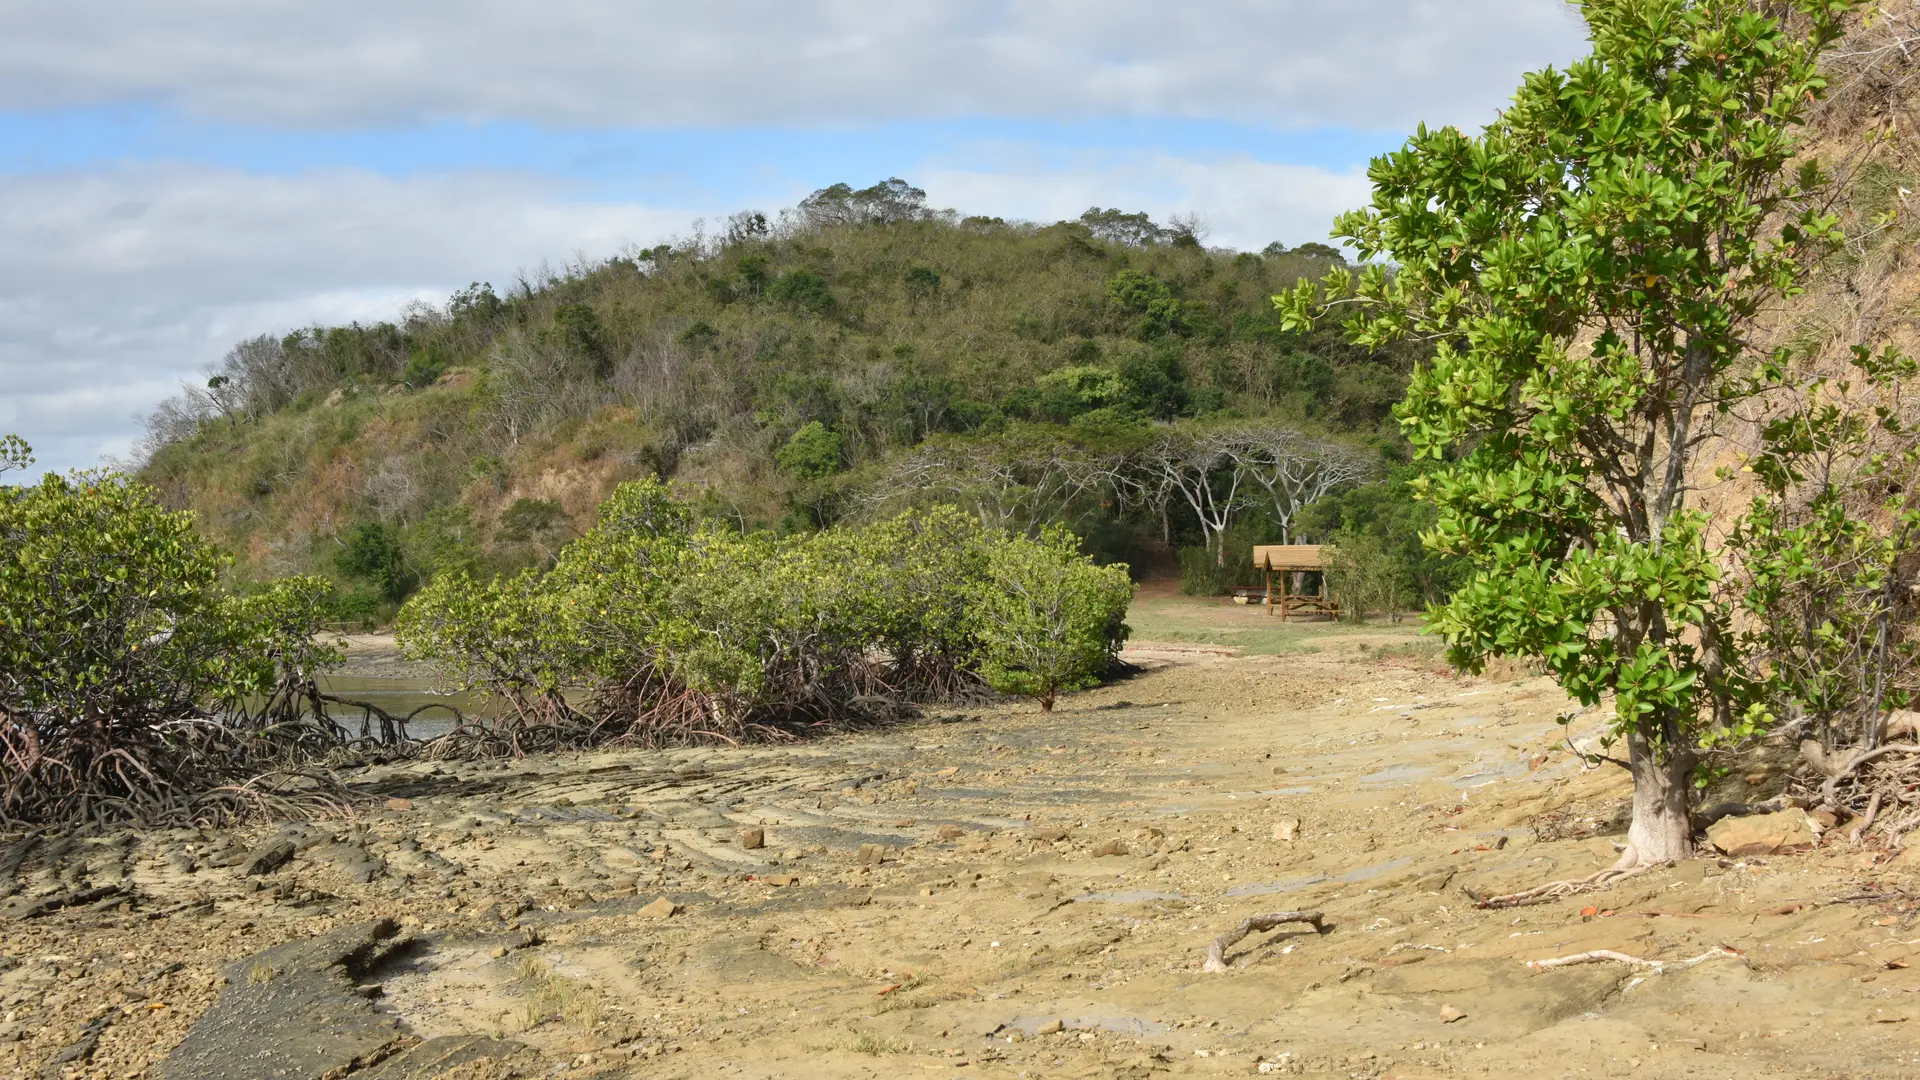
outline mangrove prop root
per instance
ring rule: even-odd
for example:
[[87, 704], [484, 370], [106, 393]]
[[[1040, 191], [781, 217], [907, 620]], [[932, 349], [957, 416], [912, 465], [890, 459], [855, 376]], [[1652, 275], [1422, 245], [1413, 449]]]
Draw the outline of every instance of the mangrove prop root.
[[1209, 950], [1202, 969], [1210, 974], [1228, 971], [1225, 961], [1226, 950], [1253, 932], [1271, 930], [1290, 923], [1310, 923], [1319, 934], [1326, 931], [1322, 913], [1317, 911], [1297, 911], [1258, 915], [1247, 918], [1230, 930], [1216, 938]]

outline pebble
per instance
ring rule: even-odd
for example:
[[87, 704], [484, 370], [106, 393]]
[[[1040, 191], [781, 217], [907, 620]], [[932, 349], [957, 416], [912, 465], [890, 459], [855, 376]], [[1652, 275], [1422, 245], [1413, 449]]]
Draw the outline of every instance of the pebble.
[[1453, 1023], [1466, 1017], [1468, 1013], [1450, 1004], [1444, 1004], [1439, 1011], [1440, 1017], [1444, 1023]]
[[884, 845], [872, 843], [860, 845], [857, 855], [857, 860], [860, 865], [866, 866], [879, 865], [884, 861], [886, 850]]
[[1094, 857], [1113, 856], [1125, 856], [1131, 854], [1127, 845], [1122, 839], [1114, 838], [1103, 842], [1094, 848], [1092, 853]]
[[662, 919], [668, 918], [680, 912], [681, 906], [674, 903], [665, 896], [661, 896], [640, 909], [637, 914], [643, 917]]
[[1056, 1019], [1045, 1022], [1037, 1027], [1036, 1034], [1041, 1035], [1047, 1035], [1059, 1033], [1064, 1029], [1064, 1024], [1061, 1020]]
[[1273, 840], [1280, 842], [1291, 843], [1296, 840], [1301, 824], [1299, 819], [1290, 817], [1275, 822], [1273, 826]]
[[740, 835], [742, 848], [750, 850], [760, 849], [765, 846], [765, 834], [763, 829], [758, 827], [743, 829]]

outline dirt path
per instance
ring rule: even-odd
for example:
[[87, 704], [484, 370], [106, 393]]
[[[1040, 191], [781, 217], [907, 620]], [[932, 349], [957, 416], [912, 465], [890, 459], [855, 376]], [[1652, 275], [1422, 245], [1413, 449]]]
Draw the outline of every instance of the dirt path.
[[[503, 1037], [541, 1057], [465, 1065], [472, 1075], [707, 1077], [1126, 1077], [1269, 1074], [1332, 1077], [1920, 1077], [1920, 935], [1901, 887], [1915, 875], [1837, 842], [1801, 857], [1692, 861], [1596, 896], [1506, 912], [1477, 911], [1463, 890], [1500, 891], [1611, 862], [1625, 784], [1554, 749], [1563, 700], [1547, 681], [1464, 680], [1376, 655], [1394, 636], [1345, 635], [1317, 654], [1234, 658], [1204, 647], [1141, 648], [1155, 668], [1125, 683], [1073, 698], [1049, 718], [1024, 708], [954, 714], [888, 731], [785, 747], [596, 753], [492, 765], [399, 764], [356, 780], [391, 803], [356, 820], [279, 831], [296, 854], [278, 870], [248, 875], [240, 861], [270, 848], [271, 832], [122, 834], [44, 843], [22, 855], [13, 914], [39, 898], [105, 889], [87, 904], [2, 923], [0, 1073], [30, 1077], [90, 1037], [95, 1044], [46, 1075], [136, 1076], [166, 1055], [241, 968], [225, 967], [265, 949], [390, 916], [418, 940], [362, 979], [399, 1037]], [[1211, 939], [1248, 915], [1293, 908], [1324, 911], [1329, 932], [1299, 926], [1251, 936], [1229, 951], [1226, 973], [1200, 970]], [[1605, 962], [1534, 972], [1524, 962], [1600, 949], [1665, 961], [1711, 958], [1661, 971]]]

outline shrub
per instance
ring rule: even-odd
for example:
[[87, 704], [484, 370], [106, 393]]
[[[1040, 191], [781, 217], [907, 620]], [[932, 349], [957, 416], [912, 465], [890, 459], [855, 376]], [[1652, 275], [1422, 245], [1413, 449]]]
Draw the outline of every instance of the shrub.
[[1079, 553], [1072, 533], [1055, 529], [1036, 540], [1008, 537], [988, 547], [985, 569], [974, 594], [975, 634], [981, 642], [981, 670], [994, 689], [1036, 698], [1044, 712], [1050, 712], [1059, 693], [1095, 684], [1111, 667], [1128, 632], [1123, 619], [1134, 589], [1123, 567], [1098, 567]]
[[[395, 630], [409, 655], [443, 663], [466, 688], [492, 691], [511, 705], [509, 725], [545, 724], [573, 744], [613, 736], [641, 742], [779, 736], [838, 718], [872, 715], [874, 705], [966, 695], [988, 684], [1041, 697], [1044, 702], [1103, 673], [1126, 629], [1121, 621], [1131, 590], [1124, 568], [1099, 568], [1076, 553], [1073, 537], [1061, 532], [1035, 542], [984, 529], [952, 507], [912, 513], [869, 526], [791, 535], [692, 527], [690, 513], [656, 480], [623, 484], [602, 508], [597, 526], [561, 552], [552, 569], [484, 586], [457, 574], [429, 583], [402, 611]], [[1064, 573], [1049, 585], [1048, 560]]]
[[361, 523], [351, 528], [334, 560], [336, 571], [349, 578], [364, 580], [376, 587], [385, 598], [394, 601], [403, 600], [416, 581], [407, 565], [398, 535], [381, 523]]
[[775, 454], [776, 462], [789, 473], [803, 479], [816, 479], [839, 471], [842, 467], [843, 441], [841, 436], [816, 420], [801, 426]]
[[1223, 595], [1231, 585], [1233, 576], [1229, 568], [1218, 565], [1215, 554], [1204, 546], [1183, 546], [1179, 551], [1181, 578], [1181, 592], [1186, 595], [1208, 597]]
[[0, 823], [77, 818], [176, 818], [218, 814], [235, 784], [289, 744], [331, 738], [332, 728], [317, 724], [298, 732], [276, 729], [274, 738], [236, 739], [239, 727], [295, 719], [317, 671], [339, 657], [313, 641], [330, 586], [315, 579], [293, 579], [248, 596], [231, 596], [218, 586], [226, 560], [194, 533], [190, 515], [161, 508], [152, 489], [115, 474], [74, 474], [23, 488], [0, 488], [0, 761]]
[[1330, 596], [1340, 607], [1344, 617], [1363, 622], [1375, 611], [1397, 620], [1417, 599], [1413, 586], [1413, 571], [1402, 554], [1370, 533], [1340, 533], [1325, 551], [1327, 585]]

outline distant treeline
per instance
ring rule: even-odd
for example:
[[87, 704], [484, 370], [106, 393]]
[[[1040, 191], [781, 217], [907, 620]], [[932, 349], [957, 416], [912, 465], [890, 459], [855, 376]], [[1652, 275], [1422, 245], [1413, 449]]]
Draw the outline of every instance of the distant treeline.
[[[548, 565], [618, 482], [654, 474], [673, 482], [703, 518], [794, 533], [940, 501], [963, 506], [996, 528], [1072, 523], [1098, 558], [1172, 567], [1184, 547], [1194, 588], [1210, 589], [1239, 571], [1238, 547], [1260, 540], [1366, 532], [1418, 560], [1404, 514], [1365, 492], [1389, 492], [1403, 448], [1391, 417], [1417, 352], [1348, 347], [1336, 331], [1283, 331], [1269, 297], [1338, 263], [1341, 254], [1322, 243], [1238, 253], [1205, 247], [1200, 225], [1101, 208], [1049, 226], [930, 209], [921, 190], [892, 179], [865, 189], [829, 186], [782, 213], [738, 212], [720, 230], [526, 277], [504, 288], [476, 282], [438, 307], [414, 305], [397, 322], [313, 328], [247, 340], [150, 418], [143, 477], [198, 519], [258, 577], [317, 571], [343, 583], [342, 618], [377, 619], [419, 584], [453, 567], [481, 577]], [[1405, 566], [1409, 598], [1435, 575]]]

